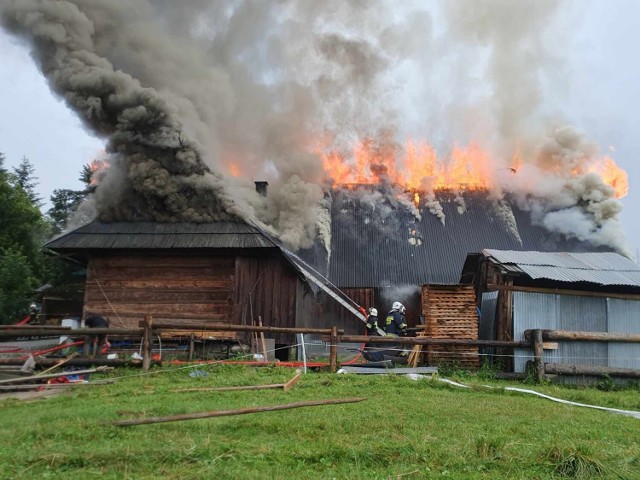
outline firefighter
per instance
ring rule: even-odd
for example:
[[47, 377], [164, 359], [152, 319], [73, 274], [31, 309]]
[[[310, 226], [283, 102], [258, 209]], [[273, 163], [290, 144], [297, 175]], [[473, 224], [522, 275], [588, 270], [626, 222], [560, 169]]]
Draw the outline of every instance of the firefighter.
[[405, 314], [406, 310], [404, 306], [399, 302], [397, 301], [392, 304], [392, 308], [386, 317], [384, 329], [387, 335], [406, 336], [407, 332], [407, 326]]
[[378, 313], [376, 308], [372, 307], [368, 310], [368, 315], [366, 323], [366, 331], [367, 335], [372, 336], [378, 336]]

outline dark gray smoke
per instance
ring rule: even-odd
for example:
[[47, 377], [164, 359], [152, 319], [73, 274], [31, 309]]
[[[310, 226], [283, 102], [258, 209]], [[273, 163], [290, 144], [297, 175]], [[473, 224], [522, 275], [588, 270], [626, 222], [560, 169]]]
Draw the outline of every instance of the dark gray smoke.
[[114, 189], [100, 189], [98, 213], [105, 220], [133, 219], [167, 221], [207, 221], [238, 218], [241, 212], [224, 188], [222, 179], [205, 165], [197, 148], [184, 134], [170, 107], [154, 88], [142, 86], [138, 80], [120, 70], [116, 70], [109, 60], [97, 53], [95, 23], [72, 2], [21, 0], [5, 3], [2, 7], [2, 22], [7, 29], [26, 38], [32, 43], [34, 56], [54, 91], [60, 94], [94, 132], [108, 140], [107, 149], [114, 161], [113, 172], [108, 176], [107, 183], [113, 185]]

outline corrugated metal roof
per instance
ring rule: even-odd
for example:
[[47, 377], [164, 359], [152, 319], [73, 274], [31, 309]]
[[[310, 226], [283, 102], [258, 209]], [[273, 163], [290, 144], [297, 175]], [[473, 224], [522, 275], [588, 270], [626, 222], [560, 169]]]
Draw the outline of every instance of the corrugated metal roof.
[[272, 240], [257, 229], [244, 223], [234, 222], [220, 222], [199, 224], [191, 223], [125, 222], [104, 223], [95, 221], [55, 238], [44, 246], [56, 251], [73, 250], [117, 249], [178, 249], [201, 248], [273, 248], [277, 246]]
[[589, 249], [584, 243], [568, 240], [558, 234], [551, 234], [542, 227], [532, 224], [530, 213], [518, 209], [514, 202], [493, 200], [486, 192], [464, 192], [465, 209], [451, 192], [440, 192], [437, 197], [445, 215], [444, 224], [423, 205], [419, 209], [421, 217], [418, 221], [405, 205], [377, 199], [373, 202], [351, 191], [333, 192], [332, 204], [331, 249], [330, 255], [324, 257], [324, 266], [318, 255], [319, 248], [310, 249], [312, 260], [304, 253], [299, 254], [321, 271], [327, 271], [329, 279], [338, 286], [357, 288], [431, 284], [457, 284], [468, 253], [481, 251], [486, 248], [510, 250], [572, 251]]
[[622, 255], [612, 252], [598, 252], [576, 253], [560, 252], [554, 253], [534, 251], [523, 251], [484, 249], [483, 255], [490, 257], [510, 270], [514, 272], [514, 266], [532, 279], [546, 279], [564, 282], [586, 282], [604, 285], [640, 286], [640, 266]]

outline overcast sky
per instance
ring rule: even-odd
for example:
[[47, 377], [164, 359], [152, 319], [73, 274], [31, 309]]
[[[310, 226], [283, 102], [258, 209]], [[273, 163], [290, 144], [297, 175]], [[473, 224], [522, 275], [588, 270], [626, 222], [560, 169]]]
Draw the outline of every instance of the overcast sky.
[[[602, 150], [615, 149], [612, 155], [618, 164], [629, 173], [630, 193], [623, 201], [624, 206], [623, 221], [631, 249], [635, 252], [640, 248], [640, 223], [637, 212], [640, 196], [637, 188], [640, 170], [637, 160], [640, 147], [640, 66], [638, 56], [640, 49], [640, 0], [575, 0], [584, 10], [583, 15], [576, 15], [575, 30], [572, 34], [572, 50], [567, 62], [569, 93], [566, 104], [560, 108], [574, 124], [600, 145]], [[25, 155], [35, 167], [39, 181], [38, 192], [47, 200], [55, 188], [80, 188], [81, 184], [78, 179], [82, 166], [101, 154], [102, 142], [85, 131], [76, 115], [51, 93], [25, 48], [0, 29], [0, 151], [6, 155], [6, 166], [15, 167]]]

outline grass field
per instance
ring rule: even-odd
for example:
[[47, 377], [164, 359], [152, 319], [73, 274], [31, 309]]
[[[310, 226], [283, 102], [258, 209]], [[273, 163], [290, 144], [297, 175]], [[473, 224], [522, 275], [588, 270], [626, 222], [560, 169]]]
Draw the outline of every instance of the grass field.
[[[11, 400], [0, 403], [0, 478], [129, 479], [379, 479], [394, 478], [409, 479], [442, 478], [459, 479], [640, 478], [640, 420], [606, 412], [563, 405], [533, 396], [480, 387], [488, 383], [494, 386], [524, 386], [468, 376], [461, 381], [477, 387], [462, 389], [431, 380], [411, 380], [404, 377], [340, 375], [309, 373], [289, 393], [279, 390], [176, 393], [169, 390], [182, 387], [283, 383], [294, 375], [289, 368], [197, 367], [210, 375], [192, 379], [189, 369], [164, 370], [154, 375], [138, 376], [138, 370], [116, 370], [108, 375], [121, 378], [116, 384], [76, 388], [61, 396], [27, 403]], [[115, 427], [110, 422], [122, 419], [279, 404], [309, 400], [366, 396], [365, 402], [150, 425]], [[640, 410], [640, 392], [637, 387], [616, 391], [526, 385], [538, 391], [569, 400], [636, 411]]]

